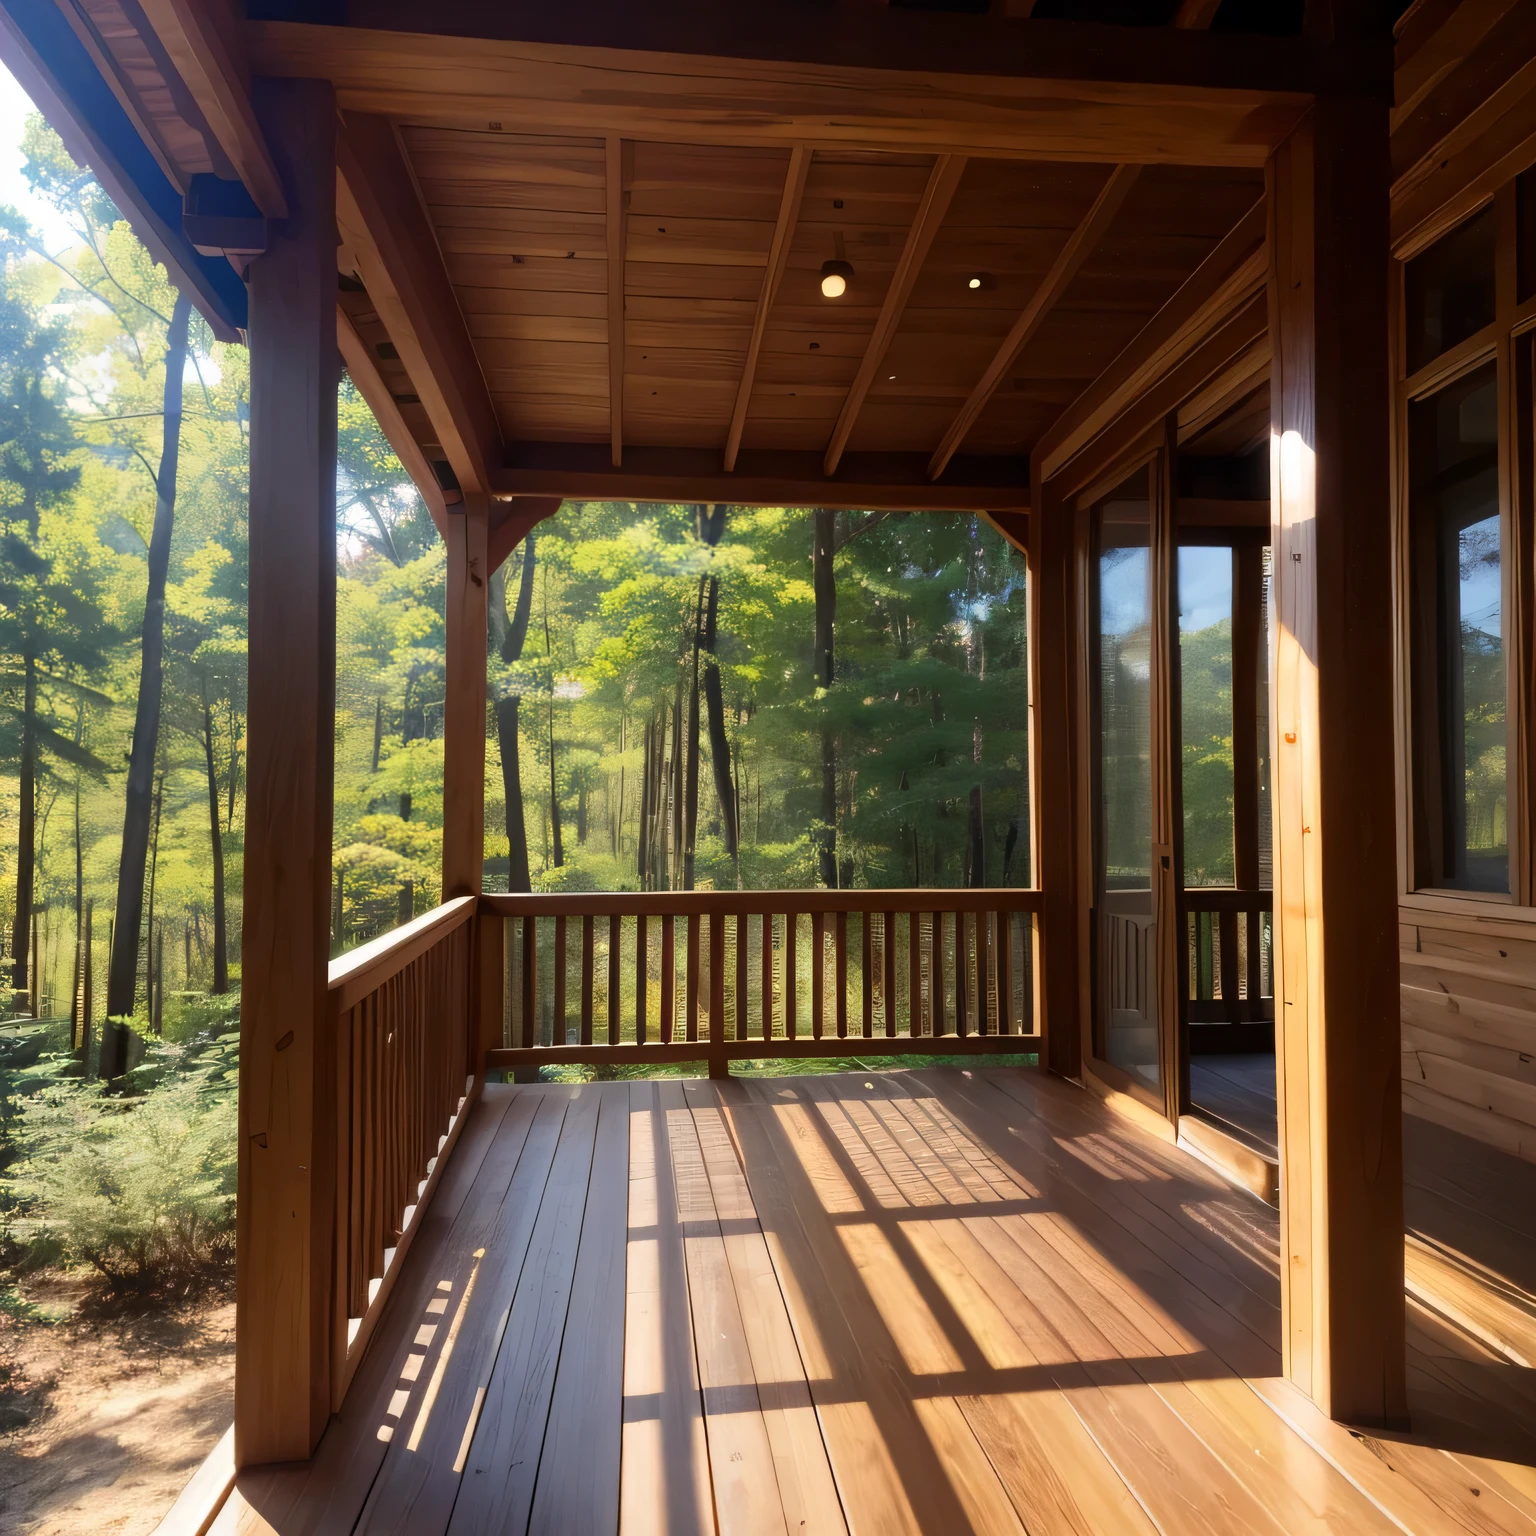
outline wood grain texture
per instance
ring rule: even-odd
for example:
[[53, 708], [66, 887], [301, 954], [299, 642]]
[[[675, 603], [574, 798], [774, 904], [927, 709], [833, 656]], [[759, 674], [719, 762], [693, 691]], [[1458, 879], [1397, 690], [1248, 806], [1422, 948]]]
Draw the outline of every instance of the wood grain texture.
[[487, 497], [472, 492], [447, 512], [446, 641], [446, 673], [443, 718], [444, 761], [443, 779], [442, 891], [445, 897], [479, 895], [483, 869], [488, 598], [491, 569], [488, 546], [490, 507]]
[[1401, 1128], [1394, 801], [1392, 699], [1378, 684], [1391, 668], [1392, 640], [1387, 438], [1386, 130], [1384, 109], [1321, 106], [1270, 166], [1270, 330], [1274, 349], [1272, 511], [1278, 633], [1274, 666], [1276, 998], [1282, 1172], [1287, 1376], [1330, 1414], [1360, 1422], [1400, 1422], [1404, 1414]]
[[332, 1316], [334, 1042], [326, 990], [329, 932], [334, 691], [336, 373], [334, 227], [334, 101], [325, 85], [267, 82], [257, 92], [255, 107], [290, 194], [290, 218], [265, 255], [251, 265], [251, 362], [250, 669], [241, 1044], [237, 1316], [243, 1344], [236, 1363], [236, 1465], [307, 1458], [329, 1418]]
[[[604, 250], [607, 268], [607, 342], [609, 385], [609, 434], [612, 463], [617, 467], [622, 463], [624, 434], [623, 410], [626, 348], [625, 309], [626, 212], [623, 168], [625, 153], [623, 139], [611, 134], [605, 142], [604, 211]], [[558, 243], [569, 246], [574, 237], [567, 235]]]

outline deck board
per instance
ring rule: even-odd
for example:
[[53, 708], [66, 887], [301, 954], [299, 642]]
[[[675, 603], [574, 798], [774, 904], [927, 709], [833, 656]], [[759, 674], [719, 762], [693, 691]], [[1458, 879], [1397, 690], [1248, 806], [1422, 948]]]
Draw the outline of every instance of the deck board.
[[1183, 1153], [1118, 1120], [1081, 1089], [1027, 1072], [933, 1070], [817, 1077], [489, 1087], [476, 1105], [341, 1410], [309, 1464], [244, 1472], [213, 1529], [243, 1536], [324, 1536], [360, 1532], [660, 1533], [781, 1532], [794, 1536], [978, 1531], [1043, 1536], [1243, 1536], [1404, 1531], [1536, 1536], [1536, 1373], [1513, 1364], [1450, 1318], [1410, 1305], [1411, 1436], [1361, 1434], [1329, 1422], [1280, 1377], [1276, 1214]]

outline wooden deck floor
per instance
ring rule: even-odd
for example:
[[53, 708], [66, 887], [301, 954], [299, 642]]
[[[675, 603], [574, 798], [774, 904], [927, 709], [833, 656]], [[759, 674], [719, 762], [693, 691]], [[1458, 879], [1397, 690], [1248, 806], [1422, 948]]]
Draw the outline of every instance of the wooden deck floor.
[[310, 1464], [243, 1475], [216, 1532], [745, 1532], [1114, 1533], [1536, 1532], [1536, 1373], [1510, 1364], [1419, 1304], [1410, 1306], [1413, 1437], [1362, 1435], [1330, 1423], [1279, 1378], [1276, 1215], [1182, 1154], [1115, 1119], [1087, 1093], [1031, 1073], [934, 1071], [838, 1077], [491, 1088], [474, 1109], [347, 1402]]

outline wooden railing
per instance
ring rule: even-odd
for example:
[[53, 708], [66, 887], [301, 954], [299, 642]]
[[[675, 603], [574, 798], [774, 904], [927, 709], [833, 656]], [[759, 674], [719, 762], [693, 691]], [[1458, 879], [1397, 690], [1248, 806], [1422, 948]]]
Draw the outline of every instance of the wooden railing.
[[1034, 890], [781, 891], [485, 896], [481, 907], [507, 919], [503, 1044], [488, 1051], [487, 1066], [505, 1069], [568, 1062], [708, 1061], [712, 1072], [723, 1072], [729, 1059], [856, 1054], [1028, 1050], [1035, 1036], [1034, 931], [1041, 898]]
[[1188, 1018], [1191, 1023], [1256, 1023], [1274, 1019], [1271, 940], [1273, 895], [1270, 891], [1189, 888], [1184, 891], [1188, 953]]
[[458, 1130], [476, 1069], [471, 1002], [471, 956], [476, 898], [464, 897], [446, 904], [330, 964], [329, 983], [336, 1049], [336, 1246], [332, 1397], [338, 1407]]

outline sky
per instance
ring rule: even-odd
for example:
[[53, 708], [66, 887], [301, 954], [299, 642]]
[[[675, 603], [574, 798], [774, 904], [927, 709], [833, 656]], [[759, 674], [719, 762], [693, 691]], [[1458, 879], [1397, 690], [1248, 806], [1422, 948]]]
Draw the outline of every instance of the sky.
[[74, 243], [67, 224], [52, 208], [32, 195], [22, 175], [23, 158], [21, 144], [26, 119], [34, 110], [33, 104], [6, 68], [0, 64], [0, 203], [14, 206], [43, 234], [50, 252], [56, 252]]

